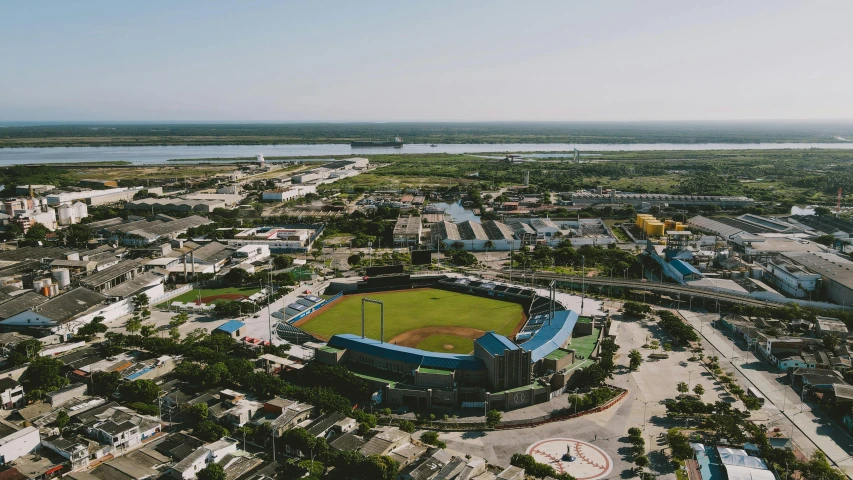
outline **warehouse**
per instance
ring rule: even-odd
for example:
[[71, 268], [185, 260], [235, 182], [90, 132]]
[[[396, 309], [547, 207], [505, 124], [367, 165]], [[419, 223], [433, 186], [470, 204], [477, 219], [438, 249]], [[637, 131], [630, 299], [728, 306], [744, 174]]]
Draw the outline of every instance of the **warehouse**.
[[131, 201], [136, 194], [144, 188], [142, 187], [133, 187], [129, 188], [115, 188], [104, 190], [94, 190], [79, 192], [69, 192], [47, 195], [46, 198], [49, 205], [59, 205], [65, 203], [72, 203], [76, 201], [81, 201], [91, 206], [105, 205]]
[[853, 305], [853, 263], [833, 253], [801, 252], [786, 252], [781, 254], [790, 261], [821, 275], [823, 284], [821, 291], [828, 299], [834, 303], [849, 306]]

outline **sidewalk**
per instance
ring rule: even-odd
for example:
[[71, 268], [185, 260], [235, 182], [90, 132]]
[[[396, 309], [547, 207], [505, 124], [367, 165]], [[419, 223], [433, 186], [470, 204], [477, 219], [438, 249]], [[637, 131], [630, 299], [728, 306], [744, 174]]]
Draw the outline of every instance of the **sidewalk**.
[[[771, 419], [777, 417], [796, 427], [793, 437], [794, 442], [806, 453], [811, 454], [817, 447], [849, 477], [853, 479], [853, 459], [846, 449], [853, 447], [853, 438], [825, 418], [814, 415], [808, 405], [804, 405], [795, 391], [788, 386], [779, 383], [774, 379], [780, 375], [758, 369], [761, 359], [756, 359], [753, 353], [741, 349], [740, 345], [726, 337], [707, 322], [703, 322], [700, 316], [693, 312], [681, 310], [679, 312], [696, 331], [701, 331], [701, 337], [710, 344], [719, 352], [721, 367], [727, 361], [732, 365], [749, 386], [756, 388], [766, 398], [765, 409]], [[745, 364], [744, 359], [752, 359]]]

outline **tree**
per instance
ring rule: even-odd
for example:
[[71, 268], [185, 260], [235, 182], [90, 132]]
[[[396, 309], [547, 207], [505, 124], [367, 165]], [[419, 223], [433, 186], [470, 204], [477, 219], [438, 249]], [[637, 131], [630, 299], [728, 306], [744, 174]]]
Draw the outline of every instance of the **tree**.
[[200, 421], [193, 430], [193, 434], [200, 439], [209, 442], [214, 442], [229, 434], [229, 431], [223, 427], [209, 420]]
[[230, 285], [240, 286], [246, 283], [251, 279], [251, 275], [247, 271], [243, 269], [238, 267], [234, 267], [229, 270], [223, 277], [226, 282]]
[[578, 376], [577, 385], [582, 388], [589, 388], [598, 386], [604, 383], [609, 376], [609, 375], [599, 364], [591, 364], [576, 375]]
[[198, 403], [193, 405], [187, 409], [187, 416], [195, 425], [203, 421], [208, 419], [209, 415], [209, 408], [207, 404], [203, 402]]
[[403, 431], [407, 433], [413, 433], [416, 429], [416, 427], [414, 423], [408, 420], [405, 420], [401, 421], [398, 427]]
[[133, 400], [151, 404], [157, 400], [160, 392], [160, 387], [152, 381], [143, 379], [125, 383], [119, 387], [119, 392], [122, 398], [126, 400]]
[[26, 390], [38, 390], [47, 393], [65, 386], [69, 383], [68, 379], [60, 374], [63, 364], [59, 360], [49, 357], [35, 357], [29, 363], [29, 365], [24, 375], [26, 379], [25, 384]]
[[36, 223], [30, 227], [27, 232], [24, 236], [24, 238], [33, 242], [43, 241], [46, 239], [46, 235], [51, 232], [49, 229], [40, 223]]
[[635, 317], [640, 318], [645, 318], [646, 314], [651, 312], [651, 309], [649, 305], [637, 302], [630, 301], [623, 304], [623, 316]]
[[704, 394], [705, 390], [703, 386], [701, 384], [697, 384], [693, 389], [693, 391], [695, 394], [700, 396]]
[[43, 348], [42, 342], [37, 339], [33, 338], [16, 343], [9, 357], [10, 360], [14, 366], [22, 365], [30, 361], [30, 359], [37, 357], [39, 353]]
[[226, 480], [226, 475], [222, 466], [218, 464], [214, 463], [209, 463], [205, 468], [198, 472], [197, 476], [198, 480]]
[[679, 382], [677, 385], [677, 391], [681, 393], [682, 394], [686, 394], [689, 390], [689, 388], [686, 382]]
[[433, 431], [426, 431], [421, 435], [420, 440], [424, 443], [435, 446], [441, 448], [446, 448], [445, 442], [439, 440], [438, 432]]
[[156, 327], [152, 324], [143, 324], [140, 329], [140, 335], [145, 338], [147, 338], [153, 336], [156, 332]]
[[634, 460], [635, 465], [640, 468], [643, 468], [649, 465], [649, 461], [647, 457], [644, 455], [638, 455]]
[[122, 380], [122, 375], [118, 372], [108, 372], [100, 371], [93, 374], [91, 386], [93, 395], [108, 397], [112, 397], [118, 388]]
[[838, 334], [834, 333], [823, 333], [822, 336], [823, 342], [826, 348], [831, 352], [835, 351], [835, 349], [839, 347], [841, 343], [841, 340]]
[[169, 335], [172, 340], [176, 341], [181, 338], [180, 337], [180, 332], [178, 328], [177, 327], [173, 327], [169, 329]]
[[494, 428], [501, 422], [502, 416], [501, 412], [497, 410], [492, 409], [487, 412], [486, 416], [485, 421], [487, 428]]
[[291, 267], [294, 261], [293, 257], [287, 255], [279, 254], [275, 254], [272, 258], [273, 265], [275, 269], [279, 270]]
[[77, 335], [81, 337], [82, 339], [87, 341], [93, 339], [97, 334], [104, 333], [108, 330], [107, 326], [102, 323], [103, 317], [95, 317], [91, 322], [81, 327], [77, 331]]
[[68, 424], [70, 422], [70, 418], [68, 414], [62, 409], [57, 415], [55, 423], [57, 427], [61, 430], [65, 428]]
[[629, 352], [629, 356], [630, 362], [629, 367], [631, 371], [635, 371], [639, 369], [640, 366], [643, 361], [642, 355], [637, 349], [633, 349]]
[[147, 307], [150, 301], [148, 295], [144, 293], [139, 293], [132, 298], [132, 302], [135, 311], [139, 311]]
[[168, 324], [169, 328], [174, 328], [179, 327], [188, 322], [189, 318], [187, 312], [182, 312], [172, 316]]
[[142, 325], [142, 320], [138, 316], [134, 316], [129, 320], [125, 324], [125, 328], [128, 333], [133, 334], [141, 329]]
[[230, 379], [230, 373], [224, 362], [218, 362], [204, 368], [202, 372], [202, 383], [206, 386], [216, 386]]

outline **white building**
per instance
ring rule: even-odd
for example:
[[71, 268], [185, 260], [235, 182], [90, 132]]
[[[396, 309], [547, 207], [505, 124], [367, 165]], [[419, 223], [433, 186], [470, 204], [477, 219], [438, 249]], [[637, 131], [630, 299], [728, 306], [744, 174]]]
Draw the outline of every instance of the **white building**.
[[316, 194], [318, 188], [314, 185], [295, 185], [262, 192], [262, 201], [277, 201], [281, 202], [303, 197], [309, 194]]
[[21, 384], [17, 381], [11, 378], [2, 378], [0, 381], [0, 401], [3, 409], [15, 408], [22, 404], [24, 399], [24, 390]]
[[37, 427], [29, 426], [14, 432], [0, 440], [0, 464], [9, 464], [17, 459], [34, 451], [41, 444], [41, 436]]
[[310, 246], [312, 242], [312, 237], [317, 230], [305, 228], [271, 227], [257, 227], [244, 230], [236, 234], [233, 239], [226, 240], [229, 245], [237, 248], [252, 245], [266, 245], [271, 252], [281, 252], [302, 251]]
[[819, 273], [815, 273], [804, 267], [799, 266], [783, 259], [776, 258], [768, 261], [765, 266], [772, 280], [772, 284], [781, 291], [796, 298], [803, 298], [807, 297], [814, 292], [819, 291], [822, 277]]
[[172, 477], [181, 480], [190, 480], [196, 477], [198, 473], [210, 464], [217, 463], [221, 463], [225, 457], [237, 451], [237, 440], [226, 437], [218, 441], [206, 445], [199, 448], [173, 466], [169, 471]]
[[237, 249], [232, 255], [232, 263], [247, 263], [262, 262], [270, 258], [270, 247], [267, 245], [247, 245]]
[[81, 201], [91, 206], [112, 204], [124, 201], [128, 202], [132, 200], [134, 195], [143, 189], [143, 187], [122, 188], [124, 187], [101, 190], [94, 190], [79, 192], [70, 192], [46, 195], [48, 205], [60, 205], [64, 203], [72, 203], [77, 201]]

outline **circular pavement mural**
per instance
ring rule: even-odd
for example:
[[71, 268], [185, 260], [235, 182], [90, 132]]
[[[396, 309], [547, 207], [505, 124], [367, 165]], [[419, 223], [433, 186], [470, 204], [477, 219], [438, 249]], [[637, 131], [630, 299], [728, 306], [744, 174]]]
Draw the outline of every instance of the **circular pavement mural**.
[[593, 480], [603, 478], [611, 472], [613, 463], [609, 455], [597, 446], [580, 440], [565, 438], [555, 438], [540, 441], [530, 446], [526, 452], [538, 462], [550, 465], [559, 473], [568, 473], [578, 480]]

